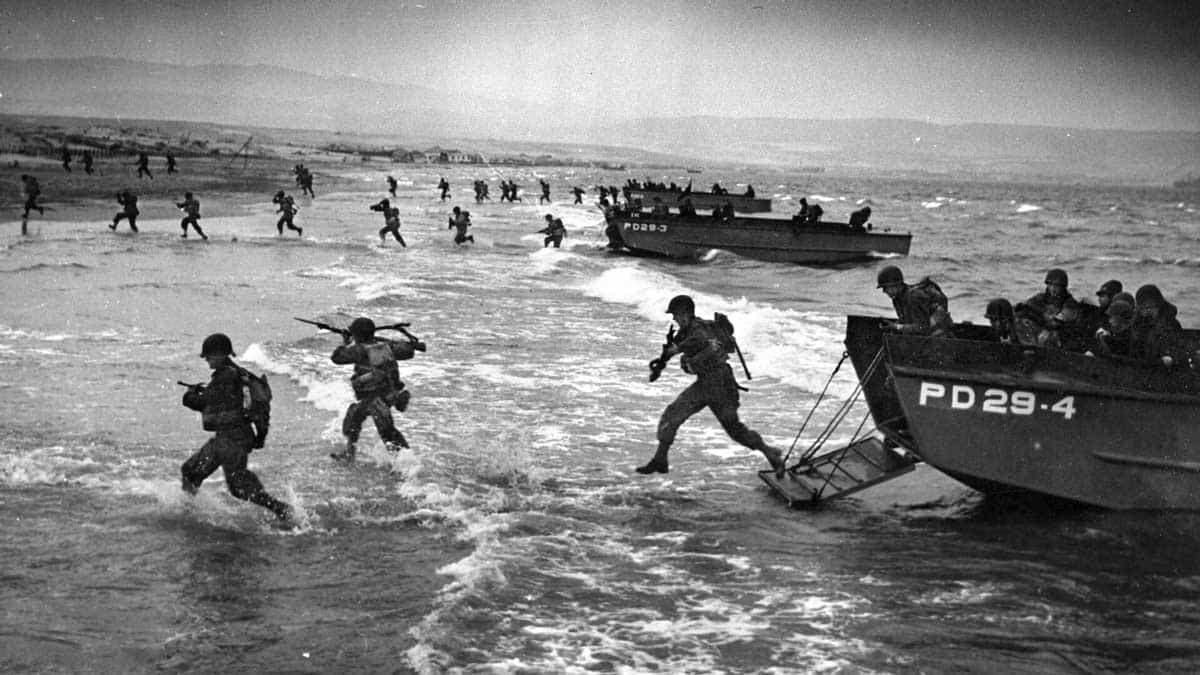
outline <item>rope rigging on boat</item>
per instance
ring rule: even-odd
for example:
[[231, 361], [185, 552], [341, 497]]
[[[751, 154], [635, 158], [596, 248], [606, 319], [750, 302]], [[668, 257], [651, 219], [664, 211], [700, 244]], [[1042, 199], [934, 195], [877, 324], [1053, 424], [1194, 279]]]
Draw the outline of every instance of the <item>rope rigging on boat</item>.
[[[882, 347], [876, 354], [857, 383], [853, 392], [839, 407], [829, 422], [813, 442], [800, 456], [796, 464], [798, 466], [805, 464], [816, 454], [848, 415], [851, 409], [862, 394], [862, 382], [870, 379], [882, 361], [884, 353]], [[804, 420], [783, 460], [785, 466], [813, 415], [822, 402], [834, 378], [849, 355], [848, 351], [844, 353], [826, 382], [817, 400]], [[856, 441], [869, 416], [869, 411], [856, 430], [853, 437]]]

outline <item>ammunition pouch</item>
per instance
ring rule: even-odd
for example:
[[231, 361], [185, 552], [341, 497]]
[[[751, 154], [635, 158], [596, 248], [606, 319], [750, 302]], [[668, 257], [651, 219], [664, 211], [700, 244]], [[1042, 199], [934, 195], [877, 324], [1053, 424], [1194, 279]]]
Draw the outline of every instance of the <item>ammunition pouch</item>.
[[376, 393], [389, 387], [391, 383], [387, 374], [379, 370], [370, 370], [353, 376], [350, 381], [352, 388], [357, 396], [361, 396]]
[[402, 388], [390, 392], [383, 396], [383, 401], [388, 405], [393, 407], [400, 412], [405, 412], [411, 399], [410, 392]]
[[202, 423], [204, 431], [223, 431], [238, 428], [247, 424], [247, 420], [244, 410], [230, 410], [210, 412], [206, 411], [202, 413]]

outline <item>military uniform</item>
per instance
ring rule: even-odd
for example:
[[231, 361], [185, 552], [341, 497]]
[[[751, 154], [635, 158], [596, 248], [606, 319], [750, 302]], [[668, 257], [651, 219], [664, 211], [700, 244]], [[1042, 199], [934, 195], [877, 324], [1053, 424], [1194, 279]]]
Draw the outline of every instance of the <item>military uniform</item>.
[[262, 447], [267, 431], [264, 425], [255, 431], [244, 410], [243, 377], [242, 370], [228, 358], [215, 370], [208, 385], [203, 387], [190, 387], [183, 397], [183, 406], [201, 412], [205, 430], [215, 432], [213, 437], [181, 466], [183, 488], [193, 494], [206, 478], [219, 467], [223, 469], [228, 489], [236, 498], [254, 503], [273, 511], [280, 519], [286, 519], [292, 510], [287, 504], [274, 498], [266, 492], [257, 476], [247, 468], [249, 454], [254, 447]]
[[[760, 434], [748, 428], [738, 417], [739, 389], [728, 361], [728, 355], [722, 343], [722, 330], [713, 322], [693, 317], [675, 336], [674, 345], [681, 354], [681, 365], [685, 371], [696, 375], [697, 379], [679, 395], [662, 413], [657, 428], [658, 449], [653, 459], [646, 465], [637, 469], [638, 473], [666, 472], [668, 468], [667, 456], [679, 428], [690, 417], [706, 407], [710, 409], [730, 438], [744, 446], [762, 452], [775, 469], [782, 470], [781, 452], [766, 443]], [[672, 308], [676, 307], [677, 299], [672, 301]], [[694, 307], [688, 297], [687, 305]]]
[[354, 374], [350, 380], [357, 400], [347, 408], [343, 421], [342, 431], [347, 440], [347, 451], [343, 458], [352, 458], [363, 424], [368, 416], [372, 418], [381, 439], [389, 444], [407, 448], [408, 444], [402, 433], [395, 427], [391, 407], [395, 405], [402, 410], [406, 408], [409, 395], [399, 377], [397, 361], [411, 359], [416, 352], [416, 344], [410, 341], [403, 342], [373, 338], [369, 341], [356, 342], [340, 346], [334, 350], [330, 360], [337, 364], [354, 364]]

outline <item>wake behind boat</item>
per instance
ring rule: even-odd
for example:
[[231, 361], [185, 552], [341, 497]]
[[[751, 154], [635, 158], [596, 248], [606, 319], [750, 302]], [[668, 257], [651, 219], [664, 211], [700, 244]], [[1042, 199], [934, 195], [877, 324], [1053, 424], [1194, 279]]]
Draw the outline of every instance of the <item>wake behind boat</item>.
[[[850, 316], [845, 343], [877, 430], [842, 449], [804, 459], [779, 479], [770, 471], [760, 474], [765, 482], [795, 505], [810, 505], [864, 488], [907, 472], [919, 460], [986, 494], [1033, 494], [1115, 510], [1200, 510], [1200, 372], [1186, 364], [1169, 367], [1124, 359], [1100, 358], [1054, 349], [1005, 344], [984, 339], [986, 327], [959, 324], [952, 339], [884, 333], [878, 317]], [[1186, 331], [1194, 347], [1200, 344], [1200, 331]]]

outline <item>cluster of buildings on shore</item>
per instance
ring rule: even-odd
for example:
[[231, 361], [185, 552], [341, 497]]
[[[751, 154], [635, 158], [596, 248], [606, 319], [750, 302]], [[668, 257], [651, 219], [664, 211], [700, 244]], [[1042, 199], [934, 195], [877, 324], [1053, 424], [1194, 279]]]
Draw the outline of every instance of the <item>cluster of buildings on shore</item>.
[[444, 149], [436, 147], [426, 150], [411, 150], [400, 148], [374, 148], [355, 145], [334, 143], [322, 146], [321, 150], [328, 152], [359, 156], [366, 160], [371, 158], [388, 159], [396, 163], [429, 164], [481, 164], [514, 166], [554, 165], [571, 165], [586, 166], [614, 170], [625, 170], [625, 165], [591, 160], [557, 158], [549, 154], [530, 155], [526, 154], [486, 156], [482, 154], [454, 149]]

